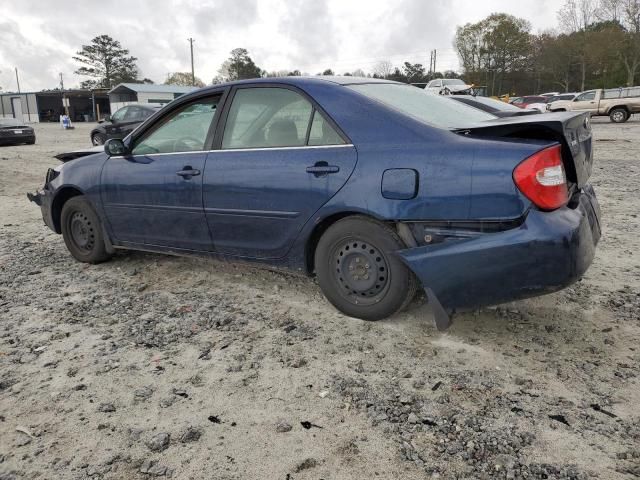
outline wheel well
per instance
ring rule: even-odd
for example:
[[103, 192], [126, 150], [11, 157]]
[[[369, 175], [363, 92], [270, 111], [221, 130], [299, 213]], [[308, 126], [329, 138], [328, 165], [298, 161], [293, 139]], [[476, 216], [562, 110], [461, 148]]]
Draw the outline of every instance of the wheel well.
[[65, 203], [71, 198], [77, 196], [83, 195], [83, 193], [77, 189], [72, 187], [64, 187], [56, 196], [53, 201], [52, 206], [52, 218], [54, 226], [56, 233], [61, 234], [61, 215], [62, 209]]
[[314, 261], [316, 248], [320, 239], [326, 230], [339, 220], [351, 216], [359, 216], [368, 217], [372, 219], [377, 220], [369, 215], [353, 211], [347, 212], [340, 212], [327, 217], [317, 224], [309, 237], [307, 241], [305, 254], [306, 258], [305, 261], [307, 273], [313, 273], [315, 268]]
[[609, 113], [617, 109], [622, 109], [629, 113], [629, 109], [624, 105], [619, 105], [617, 106], [612, 107], [609, 109]]

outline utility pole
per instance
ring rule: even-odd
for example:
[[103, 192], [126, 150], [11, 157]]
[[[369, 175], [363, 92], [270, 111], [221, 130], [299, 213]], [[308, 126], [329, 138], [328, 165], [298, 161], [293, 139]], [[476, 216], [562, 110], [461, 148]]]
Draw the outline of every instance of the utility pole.
[[190, 44], [191, 65], [192, 86], [195, 86], [195, 80], [194, 65], [193, 48], [193, 44], [195, 40], [193, 38], [189, 38], [188, 40]]
[[15, 71], [17, 86], [18, 93], [21, 93], [20, 88], [19, 80], [18, 71], [17, 67], [15, 67]]
[[433, 72], [432, 68], [433, 64], [433, 49], [430, 53], [430, 57], [429, 72], [429, 76], [430, 78]]
[[437, 50], [435, 48], [433, 51], [433, 69], [434, 75], [437, 70], [436, 67], [437, 54]]

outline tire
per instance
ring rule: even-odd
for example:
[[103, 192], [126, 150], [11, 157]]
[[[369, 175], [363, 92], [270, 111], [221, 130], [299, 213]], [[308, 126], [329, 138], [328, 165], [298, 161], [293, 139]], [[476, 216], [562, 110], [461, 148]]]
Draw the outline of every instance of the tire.
[[106, 250], [103, 231], [98, 215], [84, 196], [76, 196], [69, 199], [63, 206], [61, 214], [61, 229], [64, 241], [69, 251], [74, 258], [81, 262], [95, 264], [108, 260], [111, 256]]
[[386, 318], [405, 308], [415, 296], [417, 285], [416, 277], [393, 252], [407, 247], [392, 228], [370, 218], [361, 216], [351, 216], [338, 221], [329, 227], [319, 240], [315, 253], [315, 269], [319, 284], [326, 298], [339, 310], [349, 316], [372, 321]]
[[91, 136], [92, 143], [94, 146], [98, 146], [103, 145], [106, 141], [106, 136], [100, 133], [96, 133]]
[[35, 137], [34, 139], [28, 141], [27, 143], [28, 145], [32, 145], [36, 143]]
[[626, 122], [629, 118], [629, 115], [626, 109], [622, 108], [613, 108], [615, 109], [611, 110], [609, 115], [611, 122], [616, 123], [622, 123]]

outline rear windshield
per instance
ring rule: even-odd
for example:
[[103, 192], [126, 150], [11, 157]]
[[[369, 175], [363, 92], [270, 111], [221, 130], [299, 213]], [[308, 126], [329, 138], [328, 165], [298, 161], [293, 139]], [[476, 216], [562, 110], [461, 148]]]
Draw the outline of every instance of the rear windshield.
[[13, 126], [21, 125], [24, 124], [20, 122], [16, 119], [12, 118], [0, 118], [0, 127]]
[[461, 127], [473, 123], [497, 119], [496, 116], [461, 103], [452, 101], [445, 97], [426, 93], [422, 90], [409, 85], [393, 84], [357, 84], [346, 86], [370, 98], [426, 123], [437, 127], [449, 129]]

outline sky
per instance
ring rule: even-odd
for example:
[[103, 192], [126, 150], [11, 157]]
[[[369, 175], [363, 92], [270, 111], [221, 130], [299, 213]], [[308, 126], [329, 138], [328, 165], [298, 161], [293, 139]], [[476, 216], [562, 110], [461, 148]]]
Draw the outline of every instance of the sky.
[[209, 84], [231, 50], [238, 47], [246, 48], [258, 66], [268, 71], [300, 69], [304, 73], [315, 74], [329, 68], [339, 75], [359, 68], [369, 74], [380, 60], [387, 60], [398, 66], [407, 61], [428, 66], [430, 50], [437, 49], [437, 70], [458, 69], [458, 59], [452, 44], [456, 26], [478, 21], [495, 12], [505, 12], [529, 20], [535, 33], [555, 28], [557, 11], [563, 0], [191, 0], [0, 0], [0, 86], [3, 91], [16, 91], [15, 70], [17, 66], [21, 91], [33, 91], [58, 87], [62, 72], [65, 88], [77, 86], [84, 78], [73, 73], [79, 66], [71, 57], [96, 35], [108, 34], [117, 40], [137, 58], [140, 75], [162, 84], [170, 72], [190, 70], [189, 37], [194, 38], [195, 74]]

